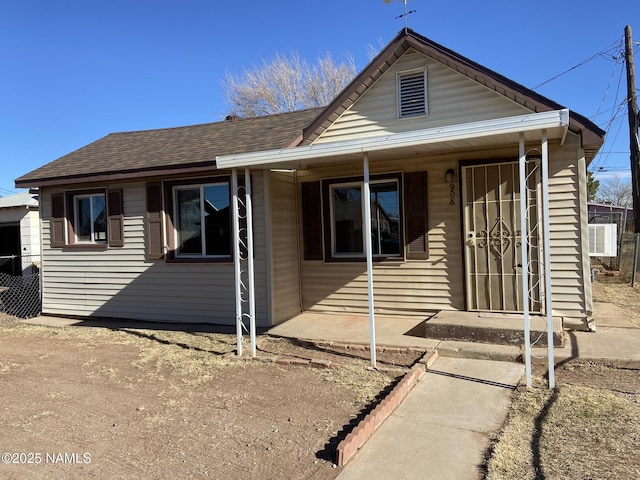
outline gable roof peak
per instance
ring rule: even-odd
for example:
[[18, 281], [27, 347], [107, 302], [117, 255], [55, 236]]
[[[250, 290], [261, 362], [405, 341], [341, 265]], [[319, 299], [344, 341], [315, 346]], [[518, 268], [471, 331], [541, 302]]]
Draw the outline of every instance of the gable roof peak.
[[[565, 107], [542, 95], [408, 28], [403, 28], [396, 36], [326, 108], [305, 131], [301, 143], [307, 145], [311, 143], [320, 135], [348, 109], [404, 54], [410, 49], [414, 50], [484, 86], [536, 113], [561, 109]], [[593, 157], [604, 141], [604, 131], [585, 117], [570, 110], [570, 129], [582, 133], [584, 147], [588, 157]]]

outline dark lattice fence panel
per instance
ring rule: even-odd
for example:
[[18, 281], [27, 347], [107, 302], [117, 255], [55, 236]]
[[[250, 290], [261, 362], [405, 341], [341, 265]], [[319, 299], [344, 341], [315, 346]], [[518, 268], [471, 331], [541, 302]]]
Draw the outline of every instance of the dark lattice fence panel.
[[40, 314], [41, 310], [40, 279], [40, 256], [6, 255], [0, 257], [0, 313], [22, 318], [31, 318]]

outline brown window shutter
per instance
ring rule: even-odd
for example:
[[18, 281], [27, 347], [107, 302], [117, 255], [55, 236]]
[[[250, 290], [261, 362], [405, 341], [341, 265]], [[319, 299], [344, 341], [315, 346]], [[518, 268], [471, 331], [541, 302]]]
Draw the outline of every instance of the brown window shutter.
[[124, 222], [123, 199], [122, 189], [110, 189], [107, 194], [108, 198], [107, 206], [108, 220], [107, 233], [109, 246], [114, 247], [124, 247]]
[[50, 226], [51, 230], [50, 234], [51, 238], [51, 245], [54, 249], [66, 246], [65, 231], [65, 225], [66, 221], [64, 203], [65, 205], [65, 197], [63, 193], [51, 194], [51, 221]]
[[413, 172], [404, 174], [404, 190], [405, 216], [406, 224], [405, 228], [407, 241], [407, 259], [424, 259], [428, 258], [428, 216], [427, 193], [427, 172]]
[[162, 259], [164, 256], [164, 241], [162, 223], [162, 187], [161, 183], [149, 183], [146, 187], [147, 213], [147, 259], [151, 260]]
[[317, 182], [306, 182], [301, 184], [302, 196], [302, 216], [304, 255], [305, 260], [323, 260], [322, 228], [321, 191], [321, 185], [319, 181]]

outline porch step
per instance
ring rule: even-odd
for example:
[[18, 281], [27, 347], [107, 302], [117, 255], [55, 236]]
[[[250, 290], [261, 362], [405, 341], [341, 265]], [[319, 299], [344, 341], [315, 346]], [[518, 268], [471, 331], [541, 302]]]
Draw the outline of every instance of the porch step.
[[[505, 345], [524, 345], [524, 320], [522, 315], [450, 311], [440, 311], [425, 322], [425, 338]], [[530, 318], [530, 334], [531, 344], [537, 346], [547, 346], [546, 317], [533, 314]], [[564, 341], [562, 318], [553, 317], [553, 344], [557, 347], [563, 347]]]

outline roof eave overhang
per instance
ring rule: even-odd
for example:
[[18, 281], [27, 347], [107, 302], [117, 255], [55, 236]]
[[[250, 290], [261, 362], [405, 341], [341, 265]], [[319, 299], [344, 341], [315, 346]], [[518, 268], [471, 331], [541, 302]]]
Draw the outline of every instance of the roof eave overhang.
[[119, 181], [132, 181], [172, 175], [177, 175], [198, 174], [212, 171], [216, 168], [212, 161], [208, 161], [201, 164], [169, 166], [161, 168], [153, 168], [130, 171], [100, 172], [93, 174], [83, 174], [46, 178], [18, 179], [14, 181], [16, 188], [32, 188], [74, 185], [93, 183], [103, 183]]
[[566, 135], [569, 124], [569, 111], [565, 109], [439, 127], [351, 140], [273, 150], [221, 156], [216, 157], [216, 164], [218, 169], [241, 168], [260, 168], [287, 167], [298, 168], [305, 167], [315, 162], [330, 159], [336, 161], [347, 160], [359, 157], [364, 153], [380, 153], [394, 156], [421, 153], [428, 154], [433, 148], [454, 150], [462, 146], [485, 145], [489, 141], [495, 146], [502, 146], [518, 142], [519, 134], [525, 134], [526, 141], [539, 138], [538, 132], [546, 130], [549, 139], [563, 140]]

